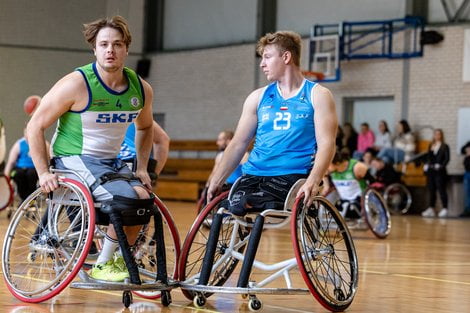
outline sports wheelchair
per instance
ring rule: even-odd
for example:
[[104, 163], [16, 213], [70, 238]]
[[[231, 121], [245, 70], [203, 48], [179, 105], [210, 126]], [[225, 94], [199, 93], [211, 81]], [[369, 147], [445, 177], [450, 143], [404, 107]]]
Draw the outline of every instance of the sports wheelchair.
[[[243, 217], [233, 215], [223, 205], [230, 198], [237, 182], [231, 190], [220, 194], [215, 198], [200, 212], [188, 233], [184, 242], [178, 268], [180, 283], [183, 294], [198, 307], [204, 306], [208, 297], [215, 293], [228, 293], [241, 294], [245, 298], [249, 298], [248, 305], [250, 310], [256, 311], [262, 308], [262, 302], [257, 298], [257, 294], [311, 294], [327, 309], [333, 311], [342, 311], [349, 307], [356, 293], [358, 281], [358, 263], [354, 243], [344, 220], [335, 207], [323, 197], [315, 196], [310, 207], [303, 206], [303, 198], [296, 199], [296, 194], [306, 179], [300, 179], [290, 190], [282, 210], [267, 209], [260, 213], [250, 213]], [[291, 238], [294, 250], [291, 258], [271, 264], [255, 258], [263, 230], [278, 229], [289, 224]], [[230, 277], [235, 273], [238, 263], [242, 263], [236, 287], [224, 285], [234, 281]], [[308, 288], [295, 287], [303, 279]], [[284, 282], [275, 282], [280, 277], [284, 277]], [[297, 266], [300, 272], [301, 279], [295, 270]], [[260, 282], [255, 282], [252, 278], [261, 278]], [[282, 289], [278, 285], [286, 285]], [[275, 287], [265, 287], [269, 284]], [[256, 272], [251, 273], [254, 267]]]
[[[129, 249], [121, 224], [113, 222], [121, 245], [124, 236], [124, 245], [123, 254], [131, 279], [120, 283], [102, 281], [91, 278], [86, 271], [92, 266], [95, 260], [91, 250], [99, 250], [105, 232], [102, 226], [94, 225], [102, 203], [94, 203], [90, 191], [81, 177], [73, 171], [65, 170], [51, 170], [59, 175], [59, 188], [49, 193], [45, 193], [39, 188], [26, 199], [18, 208], [12, 218], [4, 239], [2, 264], [3, 272], [7, 287], [13, 295], [21, 301], [37, 303], [47, 300], [57, 295], [71, 283], [71, 288], [113, 290], [123, 290], [122, 302], [128, 308], [132, 302], [132, 293], [142, 297], [154, 299], [159, 298], [164, 306], [168, 306], [171, 302], [170, 290], [177, 286], [177, 262], [180, 251], [179, 235], [174, 222], [168, 210], [158, 197], [153, 194], [153, 204], [145, 209], [152, 212], [149, 222], [140, 230], [135, 246]], [[73, 281], [77, 274], [80, 280]], [[35, 212], [32, 216], [27, 212]], [[119, 213], [118, 219], [122, 217]]]
[[350, 201], [342, 199], [336, 189], [334, 189], [327, 194], [326, 198], [333, 203], [340, 213], [346, 220], [347, 225], [350, 229], [365, 230], [370, 229], [377, 238], [384, 239], [390, 234], [391, 228], [391, 219], [387, 204], [379, 191], [374, 188], [368, 187], [362, 194], [360, 201]]

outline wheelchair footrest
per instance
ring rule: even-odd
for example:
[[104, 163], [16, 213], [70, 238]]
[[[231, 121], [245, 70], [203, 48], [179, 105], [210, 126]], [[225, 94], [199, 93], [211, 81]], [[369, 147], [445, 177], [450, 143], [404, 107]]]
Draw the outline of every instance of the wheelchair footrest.
[[96, 280], [93, 279], [87, 282], [72, 282], [70, 286], [72, 288], [80, 289], [99, 290], [140, 290], [138, 291], [149, 290], [155, 291], [162, 290], [170, 290], [179, 287], [179, 283], [173, 280], [169, 279], [168, 284], [163, 284], [158, 282], [152, 281], [144, 281], [141, 285], [128, 283], [124, 282], [112, 282]]
[[217, 286], [195, 285], [190, 284], [180, 283], [179, 287], [183, 289], [192, 291], [201, 292], [219, 293], [232, 294], [283, 294], [287, 295], [292, 294], [308, 294], [310, 293], [308, 289], [300, 288], [247, 288], [233, 287]]

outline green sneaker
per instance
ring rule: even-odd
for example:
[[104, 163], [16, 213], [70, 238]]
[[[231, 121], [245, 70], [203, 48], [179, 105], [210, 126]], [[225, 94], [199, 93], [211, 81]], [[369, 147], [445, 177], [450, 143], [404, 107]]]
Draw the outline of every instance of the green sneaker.
[[123, 256], [117, 253], [114, 253], [114, 265], [116, 268], [118, 270], [122, 272], [128, 272], [128, 270], [125, 262]]
[[129, 274], [126, 269], [126, 271], [120, 271], [113, 263], [113, 259], [104, 264], [95, 264], [92, 268], [90, 273], [90, 277], [99, 280], [118, 282], [124, 281], [127, 278], [129, 278]]

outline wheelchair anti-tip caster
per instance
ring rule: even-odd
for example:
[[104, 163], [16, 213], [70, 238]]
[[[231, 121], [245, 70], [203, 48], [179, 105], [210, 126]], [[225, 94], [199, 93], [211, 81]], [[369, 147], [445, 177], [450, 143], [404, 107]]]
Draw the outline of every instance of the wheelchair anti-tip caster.
[[257, 311], [261, 310], [262, 306], [262, 302], [255, 296], [250, 296], [250, 298], [248, 302], [248, 307], [250, 311]]
[[122, 301], [125, 307], [127, 308], [131, 305], [133, 301], [133, 297], [131, 292], [129, 291], [123, 291]]
[[205, 305], [206, 301], [206, 299], [204, 295], [200, 294], [196, 294], [196, 295], [193, 300], [193, 303], [196, 308], [201, 308]]

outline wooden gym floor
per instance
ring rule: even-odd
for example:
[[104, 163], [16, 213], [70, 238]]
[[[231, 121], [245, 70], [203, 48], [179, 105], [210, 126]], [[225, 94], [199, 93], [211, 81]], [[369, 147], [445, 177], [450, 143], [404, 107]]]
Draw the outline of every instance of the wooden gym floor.
[[[470, 219], [425, 219], [418, 216], [393, 216], [391, 236], [384, 240], [376, 239], [370, 231], [352, 231], [359, 261], [359, 286], [355, 299], [347, 312], [470, 312]], [[0, 312], [38, 312], [88, 312], [133, 312], [137, 313], [150, 312], [249, 312], [246, 302], [238, 295], [215, 295], [209, 298], [205, 308], [197, 309], [184, 297], [179, 289], [172, 290], [173, 303], [167, 308], [163, 307], [158, 300], [145, 300], [134, 296], [134, 302], [129, 309], [125, 309], [121, 301], [122, 293], [117, 292], [82, 290], [67, 288], [55, 298], [44, 303], [36, 304], [23, 303], [12, 296], [2, 281], [0, 285]], [[258, 295], [263, 302], [262, 312], [296, 313], [309, 312], [327, 312], [311, 295], [278, 295], [274, 296]], [[288, 228], [280, 230], [264, 231], [258, 256], [265, 260], [274, 261], [292, 256], [292, 247]], [[182, 241], [195, 216], [195, 204], [186, 202], [166, 202], [177, 224]], [[3, 239], [8, 223], [5, 212], [0, 212], [0, 235]], [[299, 287], [305, 287], [300, 277], [293, 278]]]

